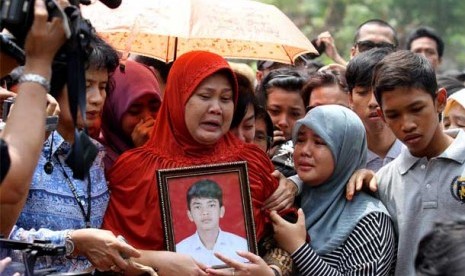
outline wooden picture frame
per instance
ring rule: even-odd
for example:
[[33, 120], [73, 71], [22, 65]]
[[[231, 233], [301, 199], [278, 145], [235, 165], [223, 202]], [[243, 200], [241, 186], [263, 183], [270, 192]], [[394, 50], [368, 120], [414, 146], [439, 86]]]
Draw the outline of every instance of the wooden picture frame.
[[[247, 260], [237, 255], [235, 250], [243, 250], [258, 254], [256, 235], [246, 162], [226, 163], [158, 170], [158, 184], [162, 214], [165, 242], [167, 250], [191, 255], [196, 260], [209, 266], [220, 267], [225, 264], [212, 255], [212, 252], [217, 251], [230, 258], [240, 261], [246, 262]], [[212, 233], [220, 233], [212, 244]], [[219, 226], [219, 230], [214, 230]]]

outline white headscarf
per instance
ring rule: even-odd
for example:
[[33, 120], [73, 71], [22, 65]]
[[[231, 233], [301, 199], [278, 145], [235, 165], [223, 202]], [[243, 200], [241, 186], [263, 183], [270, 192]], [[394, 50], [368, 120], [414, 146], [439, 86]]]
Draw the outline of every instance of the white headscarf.
[[450, 96], [447, 98], [447, 102], [446, 106], [444, 110], [444, 115], [447, 116], [451, 107], [453, 103], [453, 102], [457, 102], [459, 104], [464, 108], [465, 108], [465, 88], [454, 93]]

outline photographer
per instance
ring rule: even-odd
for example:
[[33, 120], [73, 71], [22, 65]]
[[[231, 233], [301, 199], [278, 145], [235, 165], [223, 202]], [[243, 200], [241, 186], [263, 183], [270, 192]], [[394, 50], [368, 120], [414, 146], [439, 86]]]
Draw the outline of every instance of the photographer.
[[[128, 263], [121, 256], [136, 257], [140, 254], [132, 247], [117, 238], [109, 231], [99, 230], [108, 201], [109, 195], [102, 163], [103, 147], [94, 140], [87, 138], [90, 143], [97, 147], [97, 158], [91, 160], [91, 165], [88, 173], [84, 179], [75, 178], [73, 171], [65, 160], [69, 157], [70, 151], [75, 141], [75, 128], [82, 130], [91, 125], [99, 118], [105, 97], [109, 76], [118, 66], [118, 57], [116, 51], [93, 33], [89, 33], [89, 52], [85, 52], [85, 93], [86, 109], [82, 115], [78, 112], [76, 126], [73, 120], [68, 99], [71, 95], [68, 90], [71, 81], [67, 74], [69, 63], [55, 58], [52, 68], [48, 67], [48, 78], [52, 77], [50, 92], [57, 99], [61, 109], [60, 119], [56, 130], [51, 133], [45, 143], [41, 154], [34, 161], [35, 170], [26, 198], [22, 199], [23, 204], [11, 206], [7, 209], [2, 209], [2, 216], [8, 217], [8, 224], [2, 220], [2, 232], [9, 234], [9, 239], [31, 242], [36, 239], [50, 241], [53, 245], [66, 246], [66, 256], [49, 257], [38, 259], [36, 268], [45, 268], [51, 263], [59, 272], [82, 271], [88, 269], [92, 265], [96, 268], [103, 271], [111, 270], [120, 271], [127, 269]], [[36, 141], [42, 145], [44, 129], [43, 124], [40, 133], [35, 139], [23, 133], [27, 142]], [[36, 0], [36, 14], [40, 11], [44, 11], [42, 0]], [[20, 211], [19, 218], [10, 234], [11, 223]], [[87, 136], [81, 130], [79, 139]], [[48, 45], [49, 41], [42, 41], [41, 45]], [[49, 65], [54, 59], [52, 54]], [[16, 105], [13, 110], [18, 110]], [[47, 17], [45, 10], [45, 22]], [[21, 84], [21, 90], [25, 84]], [[11, 256], [16, 259], [16, 255]]]
[[[18, 213], [9, 214], [8, 209], [21, 209], [28, 192], [29, 186], [42, 146], [43, 137], [45, 130], [45, 123], [44, 119], [46, 114], [47, 90], [40, 84], [33, 82], [23, 82], [20, 87], [15, 109], [11, 112], [8, 124], [0, 134], [0, 208], [1, 234], [5, 234], [4, 225], [11, 225], [16, 221]], [[27, 36], [25, 47], [27, 59], [24, 71], [29, 74], [36, 74], [48, 80], [51, 76], [51, 65], [55, 54], [65, 41], [65, 37], [61, 20], [57, 18], [47, 23], [47, 14], [43, 1], [36, 1], [34, 18], [34, 22]], [[16, 66], [14, 58], [7, 56], [4, 52], [0, 52], [2, 63], [0, 77]], [[0, 87], [0, 102], [15, 94]], [[0, 274], [11, 259], [7, 258], [0, 261]]]
[[[1, 165], [0, 178], [2, 179], [0, 188], [1, 226], [1, 234], [6, 234], [4, 226], [9, 225], [16, 220], [17, 216], [7, 211], [11, 209], [21, 209], [29, 189], [29, 185], [41, 151], [45, 130], [45, 122], [47, 102], [47, 90], [45, 86], [35, 81], [26, 81], [21, 83], [15, 105], [8, 119], [8, 123], [0, 134], [2, 147], [1, 154]], [[62, 20], [57, 18], [47, 23], [47, 12], [43, 1], [36, 1], [35, 7], [34, 22], [26, 39], [25, 48], [27, 59], [25, 66], [24, 74], [36, 75], [48, 82], [51, 77], [51, 65], [55, 54], [66, 40], [62, 25]], [[11, 97], [11, 93], [3, 89], [0, 94]], [[2, 52], [2, 61], [4, 56]]]

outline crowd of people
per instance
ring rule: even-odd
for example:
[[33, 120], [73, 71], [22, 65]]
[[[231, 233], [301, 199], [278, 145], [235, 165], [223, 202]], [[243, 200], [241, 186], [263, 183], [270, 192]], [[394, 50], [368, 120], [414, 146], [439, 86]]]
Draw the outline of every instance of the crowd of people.
[[[439, 75], [445, 45], [440, 36], [431, 27], [421, 27], [413, 31], [406, 41], [407, 49], [400, 49], [396, 29], [381, 19], [368, 20], [356, 28], [348, 62], [341, 57], [330, 34], [325, 32], [315, 41], [334, 62], [324, 66], [310, 61], [303, 56], [291, 65], [266, 60], [258, 61], [256, 73], [249, 65], [229, 62], [218, 54], [198, 50], [181, 55], [170, 65], [139, 55], [120, 62], [120, 54], [96, 34], [90, 34], [90, 51], [85, 53], [85, 109], [74, 114], [69, 101], [67, 63], [54, 62], [54, 57], [67, 39], [61, 18], [49, 18], [43, 1], [35, 1], [34, 19], [24, 44], [25, 64], [20, 66], [2, 49], [1, 78], [9, 83], [0, 89], [0, 102], [16, 98], [0, 133], [0, 233], [7, 239], [31, 243], [40, 239], [65, 248], [65, 255], [39, 257], [34, 265], [37, 271], [51, 268], [58, 272], [91, 273], [95, 271], [128, 275], [352, 275], [463, 275], [465, 250], [465, 83], [461, 75]], [[168, 251], [157, 172], [161, 170], [237, 162], [246, 161], [252, 216], [258, 251], [248, 239], [220, 229], [225, 210], [235, 206], [223, 206], [224, 193], [215, 181], [203, 180], [191, 183], [187, 195], [187, 215], [197, 228], [195, 233], [177, 244], [180, 250]], [[96, 151], [85, 177], [81, 180], [67, 160], [78, 137], [88, 139]], [[0, 272], [11, 276], [19, 266], [8, 266], [8, 262], [21, 262], [21, 252], [0, 247]], [[46, 130], [45, 117], [58, 114], [59, 120], [55, 128]]]

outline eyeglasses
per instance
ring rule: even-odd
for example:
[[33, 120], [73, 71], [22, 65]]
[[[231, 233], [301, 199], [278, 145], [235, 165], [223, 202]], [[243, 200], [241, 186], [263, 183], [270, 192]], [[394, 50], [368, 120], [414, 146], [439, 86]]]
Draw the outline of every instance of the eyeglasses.
[[359, 41], [355, 43], [357, 47], [359, 52], [362, 52], [367, 51], [374, 48], [388, 48], [392, 50], [396, 49], [395, 48], [395, 45], [387, 42], [382, 42], [376, 43], [372, 41], [368, 40], [363, 40], [365, 41]]

